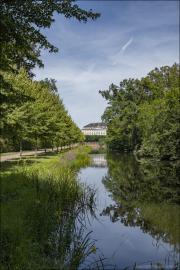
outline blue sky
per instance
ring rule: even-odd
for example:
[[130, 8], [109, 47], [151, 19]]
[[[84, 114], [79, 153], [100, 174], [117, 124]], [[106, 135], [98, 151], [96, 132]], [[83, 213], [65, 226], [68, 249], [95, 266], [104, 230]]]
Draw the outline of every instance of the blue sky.
[[49, 42], [59, 48], [59, 53], [48, 53], [48, 49], [41, 52], [41, 58], [45, 66], [44, 69], [36, 68], [34, 71], [36, 75], [35, 80], [40, 80], [46, 78], [53, 78], [57, 81], [57, 85], [60, 96], [73, 120], [80, 128], [92, 122], [100, 122], [107, 103], [98, 92], [100, 90], [107, 90], [112, 82], [117, 85], [124, 79], [145, 77], [153, 68], [167, 65], [171, 66], [175, 62], [179, 62], [179, 1], [76, 1], [75, 3], [81, 8], [85, 10], [101, 13], [101, 17], [94, 21], [90, 18], [86, 24], [79, 22], [76, 18], [67, 19], [62, 15], [54, 14], [55, 21], [52, 25], [50, 29], [41, 30]]

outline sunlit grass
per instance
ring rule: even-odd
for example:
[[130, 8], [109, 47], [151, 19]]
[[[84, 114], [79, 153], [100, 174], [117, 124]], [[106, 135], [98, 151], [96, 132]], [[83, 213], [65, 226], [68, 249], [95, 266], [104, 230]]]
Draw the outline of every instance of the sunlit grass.
[[[80, 168], [89, 164], [90, 159], [86, 153], [92, 149], [88, 147], [83, 148], [79, 147], [68, 152], [64, 150], [58, 153], [52, 153], [48, 155], [34, 158], [31, 156], [22, 159], [4, 163], [2, 167], [1, 190], [1, 269], [52, 269], [53, 265], [64, 268], [67, 264], [73, 266], [73, 261], [77, 267], [82, 262], [83, 254], [78, 261], [77, 254], [73, 253], [77, 248], [80, 252], [80, 245], [75, 241], [73, 250], [71, 250], [72, 258], [68, 259], [68, 255], [59, 250], [63, 245], [70, 246], [73, 241], [72, 234], [76, 238], [76, 232], [73, 233], [74, 219], [79, 210], [83, 199], [86, 198], [86, 202], [89, 200], [88, 204], [92, 204], [89, 199], [92, 195], [88, 196], [88, 190], [82, 188], [76, 177], [77, 173]], [[85, 254], [86, 244], [81, 249], [81, 253]], [[67, 237], [59, 234], [59, 230], [64, 232]], [[68, 237], [72, 240], [68, 242]], [[58, 240], [61, 245], [58, 245]]]

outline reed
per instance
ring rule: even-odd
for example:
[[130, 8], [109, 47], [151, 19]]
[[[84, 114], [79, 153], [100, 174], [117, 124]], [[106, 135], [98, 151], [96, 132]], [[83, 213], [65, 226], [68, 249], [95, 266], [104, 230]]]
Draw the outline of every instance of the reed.
[[75, 221], [80, 214], [80, 209], [86, 205], [92, 209], [93, 201], [93, 191], [87, 188], [83, 188], [76, 178], [79, 169], [88, 165], [90, 161], [87, 153], [92, 149], [88, 147], [80, 147], [67, 152], [60, 152], [55, 155], [38, 157], [36, 159], [29, 157], [20, 161], [10, 161], [8, 166], [4, 168], [1, 177], [1, 256], [0, 260], [1, 264], [1, 269], [63, 269], [71, 267], [76, 270], [85, 258], [86, 250], [90, 240], [89, 235], [81, 241], [79, 241], [82, 229], [78, 233], [75, 229]]

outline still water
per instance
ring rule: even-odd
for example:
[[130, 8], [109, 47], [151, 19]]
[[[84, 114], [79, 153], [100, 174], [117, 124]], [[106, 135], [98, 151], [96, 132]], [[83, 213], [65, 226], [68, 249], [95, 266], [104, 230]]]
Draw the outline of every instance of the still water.
[[[179, 182], [178, 176], [180, 171], [178, 163], [161, 162], [153, 164], [146, 161], [140, 163], [136, 161], [133, 155], [129, 154], [112, 153], [100, 154], [90, 154], [92, 161], [90, 166], [81, 170], [78, 176], [81, 182], [91, 186], [97, 188], [95, 218], [88, 214], [85, 227], [84, 236], [91, 231], [90, 235], [92, 239], [97, 240], [94, 245], [96, 249], [94, 253], [87, 257], [86, 261], [81, 265], [80, 269], [88, 267], [92, 262], [103, 259], [104, 269], [123, 269], [131, 265], [128, 269], [132, 269], [136, 262], [136, 269], [174, 269], [174, 265], [179, 262], [179, 257], [180, 253], [179, 244]], [[92, 263], [91, 268], [96, 267]]]

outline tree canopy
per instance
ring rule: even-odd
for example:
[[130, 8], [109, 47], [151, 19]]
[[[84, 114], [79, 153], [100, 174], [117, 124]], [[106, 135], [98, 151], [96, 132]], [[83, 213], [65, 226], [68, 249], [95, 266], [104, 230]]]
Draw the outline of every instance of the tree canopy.
[[106, 123], [108, 128], [106, 141], [108, 148], [120, 151], [133, 151], [140, 156], [150, 156], [156, 159], [178, 159], [180, 156], [180, 129], [179, 122], [180, 118], [179, 103], [180, 99], [179, 84], [179, 64], [175, 63], [171, 66], [173, 67], [166, 66], [152, 70], [146, 77], [140, 80], [136, 79], [126, 79], [121, 82], [119, 87], [113, 84], [110, 85], [109, 90], [99, 91], [100, 94], [108, 101], [108, 105], [105, 110], [102, 116], [102, 120]]
[[29, 138], [33, 138], [35, 141], [35, 146], [37, 149], [37, 139], [45, 142], [47, 140], [52, 142], [55, 142], [56, 146], [69, 145], [73, 143], [84, 141], [85, 137], [81, 131], [72, 120], [57, 92], [57, 89], [54, 78], [50, 82], [47, 78], [48, 83], [44, 85], [42, 82], [32, 81], [28, 78], [28, 74], [23, 67], [20, 70], [18, 75], [14, 73], [4, 72], [3, 76], [8, 84], [13, 85], [14, 90], [18, 89], [18, 92], [28, 98], [24, 99], [19, 99], [18, 103], [14, 102], [10, 103], [8, 101], [11, 94], [2, 89], [2, 93], [6, 95], [7, 99], [2, 102], [1, 127], [1, 134], [2, 138], [12, 140], [17, 139], [21, 142]]
[[28, 138], [34, 138], [37, 144], [37, 137], [40, 140], [47, 140], [56, 141], [56, 144], [70, 144], [74, 142], [84, 141], [84, 136], [80, 130], [72, 120], [59, 96], [55, 79], [47, 78], [38, 82], [31, 80], [35, 75], [31, 70], [37, 66], [41, 67], [45, 66], [40, 58], [41, 49], [47, 49], [50, 53], [54, 52], [58, 52], [58, 48], [49, 42], [45, 36], [39, 30], [50, 27], [55, 20], [53, 16], [55, 12], [64, 15], [67, 19], [74, 18], [82, 22], [86, 23], [88, 19], [96, 20], [101, 15], [98, 13], [93, 13], [91, 9], [87, 11], [80, 8], [75, 4], [75, 0], [0, 0], [1, 15], [0, 20], [0, 42], [1, 64], [0, 82], [1, 90], [0, 96], [1, 106], [1, 141], [6, 139], [10, 140], [15, 138], [21, 141]]
[[47, 49], [51, 52], [58, 52], [58, 48], [51, 44], [44, 35], [40, 33], [40, 28], [50, 28], [51, 24], [55, 21], [53, 17], [54, 12], [62, 14], [69, 19], [73, 17], [80, 21], [86, 23], [88, 18], [90, 18], [94, 20], [101, 16], [99, 13], [93, 13], [92, 10], [86, 11], [79, 8], [78, 5], [74, 4], [75, 0], [4, 0], [0, 0], [1, 15], [0, 22], [0, 30], [1, 28], [0, 37], [1, 65], [1, 69], [4, 71], [17, 71], [12, 66], [13, 64], [26, 63], [26, 71], [28, 71], [36, 66], [43, 67], [42, 60], [38, 58], [40, 53], [33, 53], [34, 46], [38, 45], [38, 48], [43, 49], [41, 48]]

